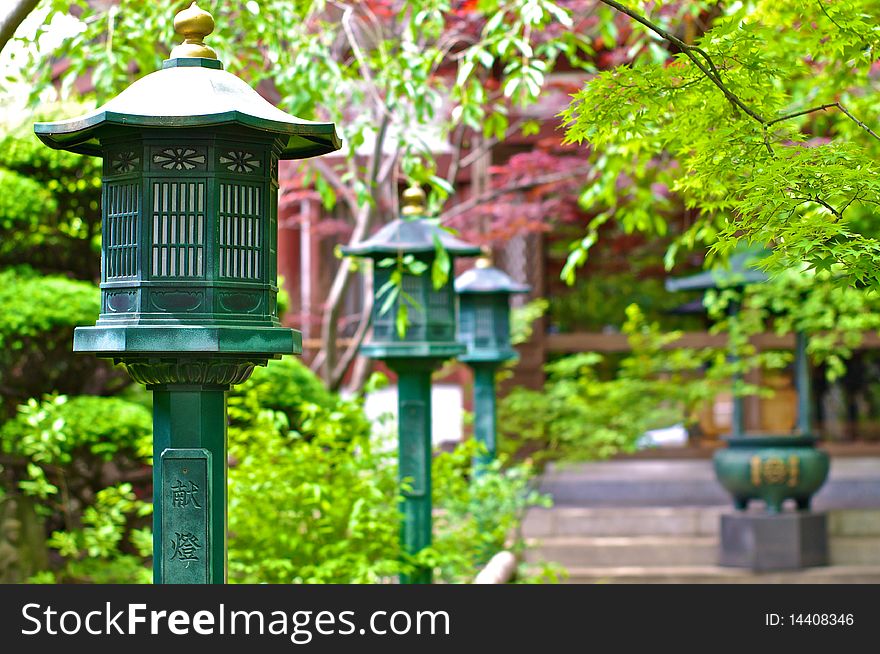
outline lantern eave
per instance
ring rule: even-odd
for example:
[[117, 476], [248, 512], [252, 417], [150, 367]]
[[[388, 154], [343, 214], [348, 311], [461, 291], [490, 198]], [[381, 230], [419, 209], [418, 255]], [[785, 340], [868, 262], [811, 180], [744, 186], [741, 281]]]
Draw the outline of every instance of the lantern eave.
[[531, 287], [525, 284], [521, 284], [499, 269], [494, 267], [473, 268], [461, 274], [455, 281], [455, 292], [461, 294], [492, 294], [496, 293], [513, 294], [521, 294], [531, 292]]
[[433, 254], [436, 249], [436, 238], [451, 256], [477, 256], [481, 251], [479, 247], [461, 240], [423, 218], [411, 219], [400, 218], [387, 224], [369, 238], [357, 244], [342, 248], [342, 253], [347, 256], [368, 257], [378, 258], [399, 253], [418, 254]]

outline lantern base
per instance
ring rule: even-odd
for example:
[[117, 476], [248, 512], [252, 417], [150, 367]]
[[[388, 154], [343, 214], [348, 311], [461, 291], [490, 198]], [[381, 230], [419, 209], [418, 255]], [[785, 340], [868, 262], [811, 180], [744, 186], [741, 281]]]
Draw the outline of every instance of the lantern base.
[[80, 353], [90, 353], [105, 357], [121, 357], [126, 354], [159, 353], [184, 353], [205, 352], [254, 356], [265, 358], [275, 358], [282, 355], [302, 353], [302, 332], [288, 328], [276, 327], [217, 326], [143, 326], [101, 326], [77, 327], [74, 331], [73, 351]]

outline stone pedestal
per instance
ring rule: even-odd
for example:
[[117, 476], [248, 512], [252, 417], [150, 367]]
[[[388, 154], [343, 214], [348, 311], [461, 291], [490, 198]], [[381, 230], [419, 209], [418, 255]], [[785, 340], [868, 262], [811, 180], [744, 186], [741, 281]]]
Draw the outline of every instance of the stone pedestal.
[[809, 512], [788, 512], [774, 515], [743, 513], [721, 515], [721, 541], [719, 562], [721, 566], [750, 568], [755, 571], [788, 570], [828, 565], [828, 535], [826, 514]]

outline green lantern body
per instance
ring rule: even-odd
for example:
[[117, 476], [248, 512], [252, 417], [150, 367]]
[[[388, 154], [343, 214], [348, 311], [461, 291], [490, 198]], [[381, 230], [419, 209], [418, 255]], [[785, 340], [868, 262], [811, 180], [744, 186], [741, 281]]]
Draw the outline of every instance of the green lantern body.
[[[431, 544], [432, 525], [431, 472], [431, 374], [443, 361], [465, 351], [457, 339], [456, 320], [456, 299], [451, 280], [435, 290], [430, 272], [420, 275], [402, 274], [401, 290], [393, 304], [384, 311], [382, 297], [375, 299], [372, 312], [373, 334], [371, 340], [360, 348], [362, 353], [372, 358], [384, 360], [398, 375], [398, 455], [402, 502], [401, 542], [406, 553], [414, 555]], [[450, 257], [479, 254], [479, 248], [460, 241], [424, 219], [424, 197], [419, 188], [411, 188], [403, 198], [411, 203], [405, 207], [403, 217], [388, 224], [366, 241], [343, 249], [343, 254], [373, 259], [374, 290], [382, 289], [390, 280], [395, 266], [379, 265], [384, 261], [411, 254], [430, 267], [434, 260], [437, 240], [441, 243]], [[401, 583], [431, 583], [431, 569], [421, 567], [401, 576]], [[395, 325], [400, 302], [406, 302], [408, 323], [405, 333], [401, 335]]]
[[205, 352], [235, 355], [256, 355], [258, 360], [301, 351], [299, 333], [280, 327], [277, 312], [277, 200], [279, 159], [308, 157], [339, 148], [333, 124], [308, 123], [276, 109], [214, 59], [186, 58], [166, 60], [163, 69], [141, 79], [102, 107], [78, 119], [34, 125], [37, 135], [49, 146], [103, 157], [102, 309], [96, 326], [76, 329], [73, 349], [132, 363], [157, 354]]
[[278, 160], [316, 156], [340, 148], [334, 125], [303, 121], [272, 106], [241, 80], [225, 71], [210, 49], [197, 38], [213, 30], [213, 19], [194, 4], [175, 18], [175, 29], [188, 37], [174, 52], [200, 53], [168, 59], [161, 70], [140, 79], [107, 104], [84, 116], [61, 122], [35, 124], [36, 135], [50, 147], [103, 157], [101, 295], [101, 310], [97, 325], [75, 329], [73, 349], [122, 362], [132, 377], [154, 391], [153, 506], [154, 579], [156, 583], [223, 583], [226, 579], [226, 390], [249, 377], [255, 365], [301, 350], [300, 333], [280, 326], [277, 311], [277, 222]]
[[460, 304], [460, 324], [459, 339], [466, 348], [466, 352], [458, 358], [472, 368], [474, 375], [474, 437], [481, 445], [482, 450], [475, 460], [475, 469], [477, 474], [496, 458], [496, 395], [495, 374], [498, 367], [505, 361], [517, 359], [517, 354], [510, 343], [510, 296], [515, 293], [525, 293], [530, 290], [528, 286], [517, 283], [502, 271], [491, 266], [487, 259], [479, 259], [476, 267], [464, 273], [454, 281]]
[[500, 363], [507, 360], [515, 359], [517, 355], [510, 342], [510, 295], [520, 293], [526, 293], [530, 290], [528, 286], [516, 282], [502, 271], [489, 265], [488, 261], [480, 259], [475, 268], [464, 273], [455, 280], [455, 288], [459, 297], [460, 313], [459, 340], [466, 346], [466, 353], [459, 358], [466, 362], [491, 362]]
[[[457, 338], [457, 314], [455, 293], [451, 279], [436, 289], [429, 273], [419, 275], [403, 272], [401, 290], [391, 306], [386, 308], [382, 297], [376, 298], [372, 311], [373, 335], [360, 349], [367, 356], [378, 359], [419, 358], [447, 359], [464, 351]], [[423, 218], [404, 218], [391, 222], [366, 241], [343, 249], [343, 254], [373, 259], [373, 289], [382, 289], [390, 280], [396, 265], [385, 266], [379, 264], [404, 255], [412, 255], [430, 268], [435, 258], [436, 241], [441, 242], [450, 257], [475, 255], [480, 249], [455, 238]], [[396, 322], [401, 302], [406, 308], [408, 322], [404, 335], [397, 330]]]

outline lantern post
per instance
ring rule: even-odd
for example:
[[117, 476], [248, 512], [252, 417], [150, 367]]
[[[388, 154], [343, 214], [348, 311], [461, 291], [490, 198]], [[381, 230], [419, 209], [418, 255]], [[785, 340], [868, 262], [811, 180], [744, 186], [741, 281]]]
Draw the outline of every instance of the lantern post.
[[[456, 299], [451, 278], [435, 289], [429, 270], [435, 259], [439, 243], [450, 257], [452, 266], [455, 257], [478, 255], [479, 248], [459, 240], [430, 222], [426, 217], [425, 194], [419, 186], [413, 185], [404, 192], [402, 216], [385, 226], [367, 240], [343, 249], [345, 255], [372, 259], [373, 288], [378, 295], [373, 303], [371, 340], [361, 346], [361, 352], [371, 358], [384, 361], [398, 376], [398, 457], [401, 486], [403, 523], [401, 530], [401, 543], [406, 554], [414, 555], [431, 544], [432, 526], [431, 470], [432, 438], [431, 375], [446, 360], [462, 353], [465, 349], [457, 340]], [[432, 574], [428, 567], [420, 567], [409, 575], [401, 575], [401, 583], [431, 584]], [[398, 330], [396, 317], [402, 304], [409, 318], [405, 331]], [[425, 271], [416, 275], [410, 265], [415, 262]], [[400, 274], [399, 285], [395, 286], [391, 278]], [[386, 293], [395, 294], [393, 301], [388, 300]]]
[[477, 260], [475, 267], [459, 276], [455, 281], [455, 289], [459, 298], [460, 320], [459, 336], [467, 351], [458, 358], [472, 369], [474, 377], [474, 437], [482, 446], [474, 462], [475, 473], [479, 475], [484, 467], [494, 461], [496, 454], [496, 389], [495, 378], [498, 367], [505, 362], [516, 360], [519, 356], [510, 344], [510, 298], [512, 294], [527, 293], [531, 287], [516, 282], [505, 273], [492, 265], [491, 258], [484, 256]]
[[50, 147], [103, 158], [102, 199], [101, 310], [96, 326], [75, 329], [73, 351], [89, 353], [121, 363], [135, 381], [145, 384], [154, 394], [153, 496], [154, 583], [226, 583], [226, 501], [226, 395], [231, 386], [245, 381], [255, 367], [284, 354], [301, 354], [301, 333], [280, 326], [277, 309], [277, 207], [279, 159], [304, 159], [340, 149], [334, 124], [304, 121], [273, 107], [239, 78], [225, 71], [216, 53], [202, 41], [215, 28], [212, 16], [194, 4], [176, 15], [173, 28], [186, 39], [173, 50], [161, 69], [140, 79], [108, 103], [77, 119], [34, 125], [37, 136]]

